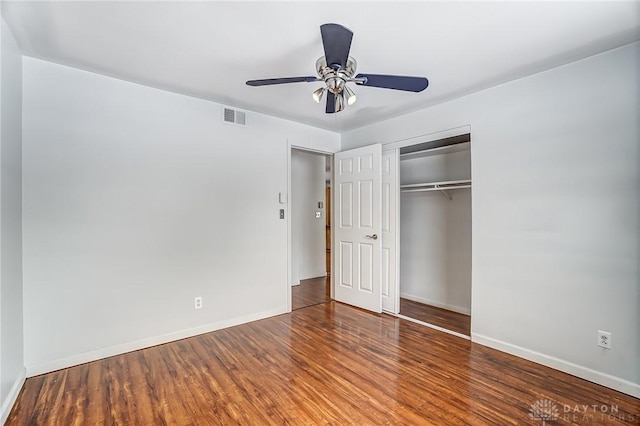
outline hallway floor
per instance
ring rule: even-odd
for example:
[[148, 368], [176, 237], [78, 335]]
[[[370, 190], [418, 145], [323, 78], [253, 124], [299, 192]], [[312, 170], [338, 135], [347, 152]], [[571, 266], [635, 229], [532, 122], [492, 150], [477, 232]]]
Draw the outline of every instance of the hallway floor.
[[327, 294], [327, 288], [329, 277], [318, 277], [301, 281], [300, 285], [292, 286], [292, 310], [294, 310], [310, 306], [317, 304], [329, 302], [330, 298]]

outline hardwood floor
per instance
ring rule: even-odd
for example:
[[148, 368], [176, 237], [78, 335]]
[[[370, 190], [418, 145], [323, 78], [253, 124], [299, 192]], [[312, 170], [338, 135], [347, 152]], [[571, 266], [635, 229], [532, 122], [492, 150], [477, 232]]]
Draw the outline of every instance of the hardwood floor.
[[402, 298], [400, 300], [400, 314], [412, 318], [438, 326], [470, 337], [471, 320], [470, 316], [413, 301]]
[[[543, 421], [531, 417], [532, 404], [547, 400], [558, 408], [559, 419], [546, 424], [639, 424], [640, 400], [565, 374], [399, 318], [372, 314], [331, 301], [286, 314], [86, 364], [28, 379], [7, 421], [6, 425], [212, 425], [216, 424], [375, 425], [382, 424], [439, 425], [543, 425]], [[583, 411], [577, 413], [565, 411], [565, 406]], [[607, 417], [614, 406], [615, 414], [611, 420]], [[609, 412], [603, 416], [600, 407], [606, 407]]]
[[330, 297], [327, 294], [327, 283], [328, 277], [319, 277], [301, 281], [300, 285], [292, 286], [292, 310], [295, 310], [320, 303], [325, 303], [330, 301]]

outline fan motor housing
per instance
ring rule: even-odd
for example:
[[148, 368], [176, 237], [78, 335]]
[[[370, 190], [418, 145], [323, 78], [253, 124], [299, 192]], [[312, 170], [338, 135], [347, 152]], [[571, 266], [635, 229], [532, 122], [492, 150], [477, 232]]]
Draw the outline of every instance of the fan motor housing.
[[355, 74], [357, 66], [356, 60], [349, 56], [345, 67], [335, 66], [335, 68], [328, 65], [324, 56], [321, 56], [316, 62], [316, 68], [319, 78], [325, 81], [328, 89], [335, 94], [339, 94], [343, 90], [348, 79], [350, 79]]

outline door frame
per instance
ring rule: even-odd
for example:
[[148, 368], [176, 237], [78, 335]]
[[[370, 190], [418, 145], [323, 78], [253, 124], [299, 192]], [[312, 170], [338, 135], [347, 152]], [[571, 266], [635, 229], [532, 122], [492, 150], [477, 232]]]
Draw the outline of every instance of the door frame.
[[[393, 263], [393, 271], [386, 270], [387, 276], [384, 275], [385, 269], [383, 264], [382, 268], [383, 272], [382, 280], [388, 279], [391, 283], [393, 288], [389, 290], [393, 295], [392, 304], [391, 309], [385, 309], [385, 304], [384, 293], [382, 304], [384, 312], [395, 315], [399, 314], [399, 304], [400, 298], [398, 294], [400, 287], [400, 233], [401, 229], [400, 212], [400, 148], [386, 149], [383, 144], [382, 156], [383, 168], [382, 181], [383, 191], [382, 208], [383, 228], [381, 233], [382, 237], [382, 250], [389, 246], [389, 242], [385, 240], [385, 235], [392, 234], [393, 241], [391, 244], [393, 248], [390, 255], [391, 259], [387, 268], [391, 270], [391, 263]], [[387, 203], [391, 204], [387, 213], [389, 216], [389, 231], [385, 232], [384, 226], [385, 210], [385, 200], [384, 193], [385, 185], [387, 178], [389, 181], [389, 191]], [[390, 166], [391, 170], [389, 177], [385, 177], [385, 154], [392, 153]]]
[[[292, 172], [291, 158], [293, 149], [326, 156], [329, 160], [331, 165], [330, 184], [333, 185], [334, 152], [326, 151], [295, 145], [287, 140], [287, 183], [286, 202], [284, 203], [286, 222], [287, 220], [287, 278], [286, 282], [287, 308], [287, 312], [292, 312], [292, 227], [291, 214], [292, 210], [290, 200], [292, 184], [292, 180], [291, 176]], [[334, 293], [333, 280], [331, 280], [330, 285], [332, 300], [334, 297]], [[324, 214], [331, 214], [331, 223], [333, 223], [333, 207], [331, 212], [327, 212]], [[333, 206], [334, 196], [334, 191], [331, 191], [331, 201]], [[334, 268], [332, 255], [331, 260], [331, 271]], [[333, 242], [333, 226], [331, 232], [331, 237]]]

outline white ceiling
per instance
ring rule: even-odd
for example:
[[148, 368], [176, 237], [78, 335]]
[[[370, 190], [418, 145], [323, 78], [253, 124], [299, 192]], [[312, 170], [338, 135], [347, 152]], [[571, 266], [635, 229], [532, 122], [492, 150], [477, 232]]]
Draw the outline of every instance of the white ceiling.
[[[639, 1], [509, 2], [395, 2], [266, 2], [168, 2], [164, 1], [114, 2], [55, 2], [3, 1], [3, 14], [24, 54], [154, 87], [211, 100], [235, 107], [256, 111], [336, 131], [344, 131], [425, 107], [614, 48], [640, 39], [640, 5]], [[341, 24], [354, 31], [351, 54], [358, 62], [358, 72], [427, 76], [431, 82], [429, 88], [419, 94], [356, 86], [358, 102], [341, 113], [326, 115], [323, 106], [312, 101], [311, 92], [321, 86], [320, 82], [258, 87], [246, 87], [245, 80], [278, 77], [315, 75], [314, 66], [316, 59], [323, 55], [319, 26], [330, 21]]]

